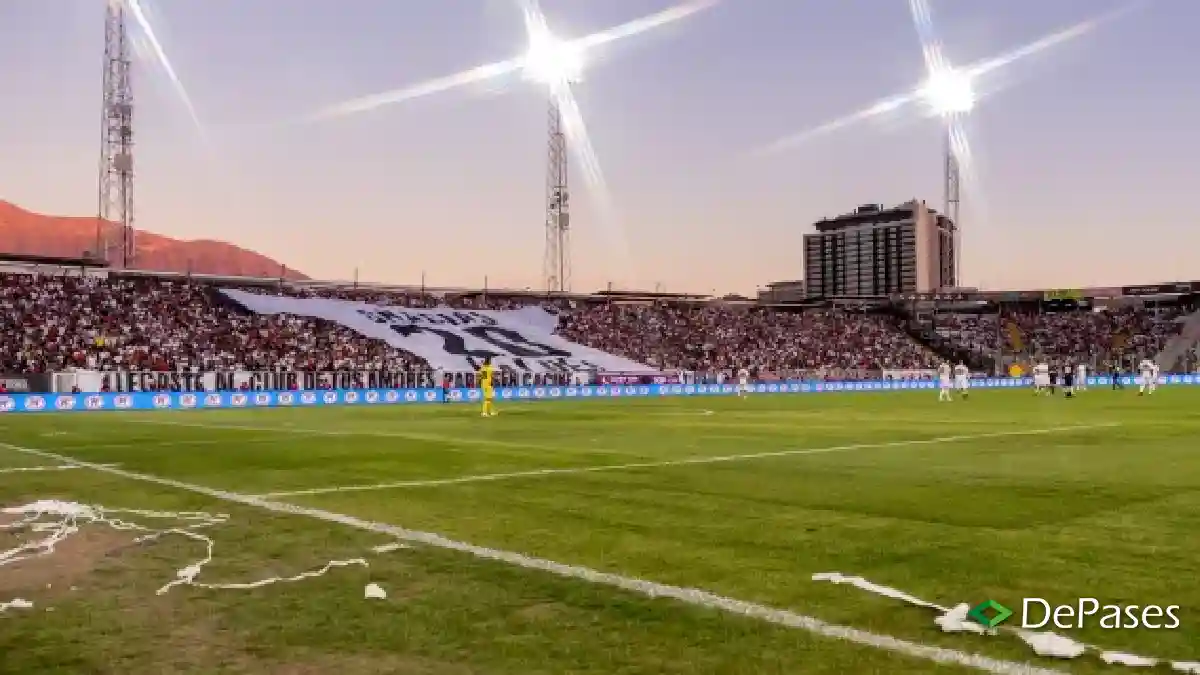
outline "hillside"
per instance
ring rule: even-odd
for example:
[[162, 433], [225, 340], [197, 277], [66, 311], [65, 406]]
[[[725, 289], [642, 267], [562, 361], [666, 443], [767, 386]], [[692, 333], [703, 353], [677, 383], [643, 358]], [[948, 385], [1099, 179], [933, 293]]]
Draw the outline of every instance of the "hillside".
[[[306, 276], [267, 257], [223, 241], [205, 240], [181, 240], [139, 230], [136, 237], [136, 268], [146, 270], [257, 277], [278, 277], [282, 270], [287, 279], [308, 280]], [[0, 199], [0, 253], [68, 257], [76, 257], [95, 248], [97, 219], [93, 217], [68, 217], [44, 215], [30, 212]], [[115, 240], [119, 228], [114, 223], [105, 223], [107, 235]]]

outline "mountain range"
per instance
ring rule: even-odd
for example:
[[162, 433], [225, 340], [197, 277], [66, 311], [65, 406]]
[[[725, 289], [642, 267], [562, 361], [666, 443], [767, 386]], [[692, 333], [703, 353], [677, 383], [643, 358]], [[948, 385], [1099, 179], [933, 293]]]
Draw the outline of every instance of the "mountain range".
[[[283, 277], [292, 280], [308, 280], [307, 276], [273, 259], [227, 242], [214, 240], [182, 240], [136, 229], [135, 267], [142, 270], [217, 275], [275, 278]], [[98, 218], [44, 215], [28, 211], [14, 204], [0, 200], [0, 255], [31, 255], [78, 258], [95, 249]], [[105, 221], [103, 225], [105, 236], [112, 240], [119, 239], [120, 229], [117, 224]]]

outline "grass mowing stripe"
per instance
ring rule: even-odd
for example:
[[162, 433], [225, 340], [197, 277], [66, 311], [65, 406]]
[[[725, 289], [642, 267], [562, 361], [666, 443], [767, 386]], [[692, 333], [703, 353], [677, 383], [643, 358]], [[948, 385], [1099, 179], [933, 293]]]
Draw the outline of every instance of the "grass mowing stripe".
[[[267, 432], [313, 436], [344, 437], [369, 437], [392, 438], [452, 445], [467, 445], [555, 452], [562, 450], [564, 446], [557, 446], [520, 442], [473, 438], [465, 438], [405, 432], [360, 430], [325, 430], [289, 427], [197, 423], [161, 420], [129, 420], [136, 423], [152, 425], [185, 427], [218, 430]], [[619, 454], [619, 451], [592, 447], [591, 451]], [[458, 449], [448, 448], [454, 452]]]
[[24, 454], [78, 466], [122, 478], [179, 489], [223, 501], [250, 506], [277, 513], [301, 516], [390, 536], [400, 540], [466, 553], [477, 557], [616, 588], [655, 599], [668, 598], [687, 604], [748, 617], [914, 658], [973, 669], [998, 675], [1055, 675], [1061, 672], [1023, 663], [1001, 660], [951, 649], [925, 645], [836, 624], [793, 612], [717, 595], [700, 589], [672, 586], [532, 557], [457, 541], [438, 535], [365, 520], [348, 515], [245, 495], [80, 460], [49, 451], [0, 442], [0, 447]]
[[997, 432], [884, 442], [852, 444], [819, 448], [797, 449], [719, 456], [704, 456], [672, 460], [578, 467], [549, 468], [512, 472], [465, 476], [441, 479], [399, 481], [365, 485], [353, 485], [267, 493], [259, 496], [270, 498], [308, 496], [335, 493], [440, 486], [544, 476], [612, 471], [721, 463], [779, 457], [828, 453], [845, 451], [939, 444], [1006, 437], [1040, 435], [1119, 426], [1115, 423], [1093, 424]]

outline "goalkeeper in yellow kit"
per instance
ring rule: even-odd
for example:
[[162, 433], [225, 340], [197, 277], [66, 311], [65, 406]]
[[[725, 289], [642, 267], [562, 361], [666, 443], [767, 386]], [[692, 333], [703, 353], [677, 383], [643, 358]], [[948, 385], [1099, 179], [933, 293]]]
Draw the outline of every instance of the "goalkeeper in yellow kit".
[[485, 360], [477, 375], [479, 388], [481, 389], [483, 402], [481, 416], [485, 417], [496, 416], [496, 411], [494, 405], [494, 380], [495, 370], [491, 363], [491, 357], [485, 358]]

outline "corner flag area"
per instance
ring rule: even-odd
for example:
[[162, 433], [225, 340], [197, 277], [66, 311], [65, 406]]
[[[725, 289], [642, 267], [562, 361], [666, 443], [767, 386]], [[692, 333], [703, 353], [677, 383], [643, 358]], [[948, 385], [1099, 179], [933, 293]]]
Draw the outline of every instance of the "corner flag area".
[[[496, 418], [481, 419], [475, 406], [406, 406], [132, 413], [7, 415], [0, 425], [0, 672], [560, 674], [966, 673], [1127, 672], [1131, 654], [1184, 670], [1200, 653], [1200, 591], [1192, 580], [1200, 550], [1200, 389], [1166, 386], [1151, 397], [1097, 389], [1070, 400], [1018, 391], [980, 390], [968, 400], [939, 403], [930, 391], [547, 402], [504, 405]], [[1084, 647], [1076, 659], [1042, 657], [1019, 632], [1026, 597], [1057, 607], [1093, 597], [1100, 605], [1179, 606], [1179, 628], [1104, 629], [1098, 615], [1067, 629], [1041, 626]], [[943, 610], [988, 601], [1015, 614], [994, 630], [944, 630]]]

